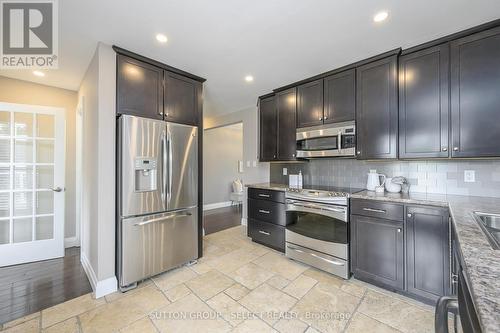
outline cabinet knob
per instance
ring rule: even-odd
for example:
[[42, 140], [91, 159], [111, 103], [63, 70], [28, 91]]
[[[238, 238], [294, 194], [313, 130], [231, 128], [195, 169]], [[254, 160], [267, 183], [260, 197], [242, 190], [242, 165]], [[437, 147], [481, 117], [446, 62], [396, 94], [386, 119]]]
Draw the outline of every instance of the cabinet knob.
[[322, 120], [324, 119], [321, 117], [319, 117], [320, 122]]
[[409, 213], [408, 212], [407, 217], [411, 218], [413, 216], [411, 215], [413, 214]]
[[276, 155], [273, 155], [273, 158], [276, 158]]
[[399, 233], [403, 230], [400, 228], [398, 228], [397, 231]]
[[324, 120], [327, 120], [329, 118], [326, 116], [325, 115]]
[[453, 151], [457, 151], [460, 149], [457, 147], [455, 147], [454, 146]]
[[292, 154], [292, 157], [295, 157], [296, 155], [297, 154]]
[[361, 153], [361, 151], [357, 151], [357, 155], [360, 155]]
[[449, 149], [447, 147], [443, 147], [442, 150], [444, 152], [445, 152]]

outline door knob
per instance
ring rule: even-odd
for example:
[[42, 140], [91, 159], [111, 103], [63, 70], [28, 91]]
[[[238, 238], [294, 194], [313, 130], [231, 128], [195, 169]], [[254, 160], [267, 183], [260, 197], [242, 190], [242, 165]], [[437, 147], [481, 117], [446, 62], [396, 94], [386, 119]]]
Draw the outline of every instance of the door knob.
[[61, 192], [64, 190], [60, 187], [57, 187], [50, 189], [55, 192]]

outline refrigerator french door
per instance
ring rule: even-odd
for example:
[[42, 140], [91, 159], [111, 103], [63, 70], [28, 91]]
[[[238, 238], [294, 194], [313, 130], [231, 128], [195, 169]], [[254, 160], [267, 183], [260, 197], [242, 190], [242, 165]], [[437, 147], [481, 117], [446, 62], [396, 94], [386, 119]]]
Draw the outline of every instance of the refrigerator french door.
[[118, 216], [117, 235], [118, 245], [117, 268], [120, 287], [122, 291], [135, 286], [136, 282], [196, 259], [198, 254], [198, 217], [197, 213], [198, 181], [198, 148], [197, 127], [131, 116], [123, 115], [118, 119]]

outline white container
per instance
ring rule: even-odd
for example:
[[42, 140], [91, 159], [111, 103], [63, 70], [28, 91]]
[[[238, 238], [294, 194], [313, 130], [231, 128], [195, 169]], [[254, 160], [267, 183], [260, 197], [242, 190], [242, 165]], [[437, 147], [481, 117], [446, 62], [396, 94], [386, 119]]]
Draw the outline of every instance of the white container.
[[[368, 173], [367, 184], [366, 189], [370, 191], [375, 191], [377, 186], [383, 186], [386, 180], [386, 176], [382, 174], [378, 174], [376, 170], [372, 170]], [[380, 180], [381, 176], [383, 179], [382, 183]]]
[[393, 193], [397, 193], [401, 192], [401, 188], [402, 189], [400, 184], [393, 183], [392, 180], [394, 178], [387, 178], [385, 182], [385, 188], [388, 192]]

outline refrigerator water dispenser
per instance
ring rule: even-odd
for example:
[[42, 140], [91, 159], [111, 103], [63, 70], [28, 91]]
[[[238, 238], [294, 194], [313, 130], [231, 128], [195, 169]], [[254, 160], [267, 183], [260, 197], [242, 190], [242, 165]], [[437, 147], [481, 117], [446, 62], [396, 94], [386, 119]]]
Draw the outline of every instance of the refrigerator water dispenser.
[[157, 166], [156, 159], [150, 158], [135, 158], [135, 192], [157, 191]]

